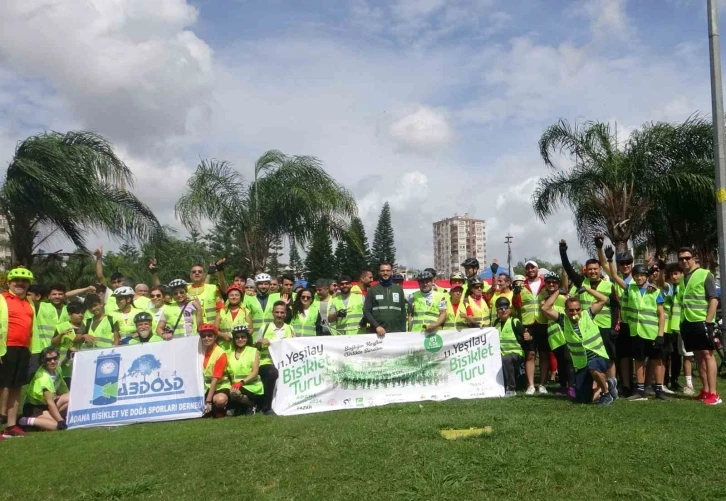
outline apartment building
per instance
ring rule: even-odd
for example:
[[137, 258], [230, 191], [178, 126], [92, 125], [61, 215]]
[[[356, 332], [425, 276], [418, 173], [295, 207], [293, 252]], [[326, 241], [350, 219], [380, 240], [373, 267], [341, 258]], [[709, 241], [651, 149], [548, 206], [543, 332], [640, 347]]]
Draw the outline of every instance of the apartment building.
[[447, 278], [453, 271], [463, 271], [461, 264], [468, 256], [478, 259], [482, 268], [486, 262], [486, 241], [485, 220], [473, 218], [466, 212], [464, 215], [457, 215], [433, 223], [434, 267], [441, 278]]

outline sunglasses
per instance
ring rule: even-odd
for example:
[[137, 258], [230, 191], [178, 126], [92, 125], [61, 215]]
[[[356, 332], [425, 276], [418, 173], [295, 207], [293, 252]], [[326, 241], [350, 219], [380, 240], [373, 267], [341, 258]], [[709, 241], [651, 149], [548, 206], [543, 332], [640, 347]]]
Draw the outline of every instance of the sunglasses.
[[191, 274], [202, 274], [203, 272], [203, 270], [193, 270], [192, 269]]
[[307, 296], [307, 295], [305, 296], [301, 296], [301, 300], [311, 300], [312, 298], [312, 296]]
[[150, 298], [154, 299], [155, 298], [162, 298], [163, 296], [159, 294], [154, 294], [150, 295]]
[[342, 287], [350, 285], [350, 282], [342, 282], [339, 284], [338, 285]]
[[499, 307], [498, 306], [497, 311], [506, 311], [510, 309], [509, 307]]
[[53, 357], [46, 357], [45, 360], [47, 362], [53, 361], [57, 361], [59, 360], [59, 356], [57, 355]]
[[186, 291], [184, 290], [178, 290], [173, 292], [173, 295], [177, 296], [178, 295], [182, 295], [186, 294]]
[[678, 257], [678, 260], [681, 261], [689, 261], [693, 259], [693, 257], [691, 256], [681, 256], [683, 257]]
[[206, 333], [200, 333], [200, 337], [203, 338], [212, 338], [217, 336], [213, 333], [209, 332], [204, 332]]
[[577, 313], [581, 312], [581, 308], [576, 308], [578, 309], [568, 309], [567, 312], [570, 313]]
[[238, 340], [242, 339], [247, 340], [247, 334], [237, 334], [233, 336], [235, 341]]

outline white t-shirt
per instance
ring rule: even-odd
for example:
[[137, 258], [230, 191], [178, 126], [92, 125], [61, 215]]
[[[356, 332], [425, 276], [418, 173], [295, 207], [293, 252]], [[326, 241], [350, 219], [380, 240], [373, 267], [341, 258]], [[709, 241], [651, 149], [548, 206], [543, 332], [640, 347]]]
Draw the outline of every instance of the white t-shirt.
[[527, 283], [533, 295], [533, 296], [537, 296], [543, 284], [543, 283], [542, 279], [538, 277], [536, 280], [531, 281], [527, 281]]

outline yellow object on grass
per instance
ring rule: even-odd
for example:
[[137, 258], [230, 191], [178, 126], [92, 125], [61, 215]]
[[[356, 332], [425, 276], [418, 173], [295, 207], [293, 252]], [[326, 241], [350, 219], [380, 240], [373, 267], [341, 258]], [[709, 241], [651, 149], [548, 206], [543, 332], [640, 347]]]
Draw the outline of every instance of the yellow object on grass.
[[449, 440], [455, 440], [463, 438], [466, 438], [483, 435], [487, 435], [491, 434], [493, 430], [492, 426], [488, 426], [479, 428], [459, 429], [444, 429], [440, 430], [440, 433], [443, 438]]

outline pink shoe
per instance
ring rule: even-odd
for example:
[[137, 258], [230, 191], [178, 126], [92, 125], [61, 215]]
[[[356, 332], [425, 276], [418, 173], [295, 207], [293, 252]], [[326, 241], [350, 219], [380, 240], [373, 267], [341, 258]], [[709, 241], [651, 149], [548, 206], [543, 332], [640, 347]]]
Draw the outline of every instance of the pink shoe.
[[576, 395], [574, 387], [569, 387], [567, 393], [569, 398], [574, 399], [576, 398]]

